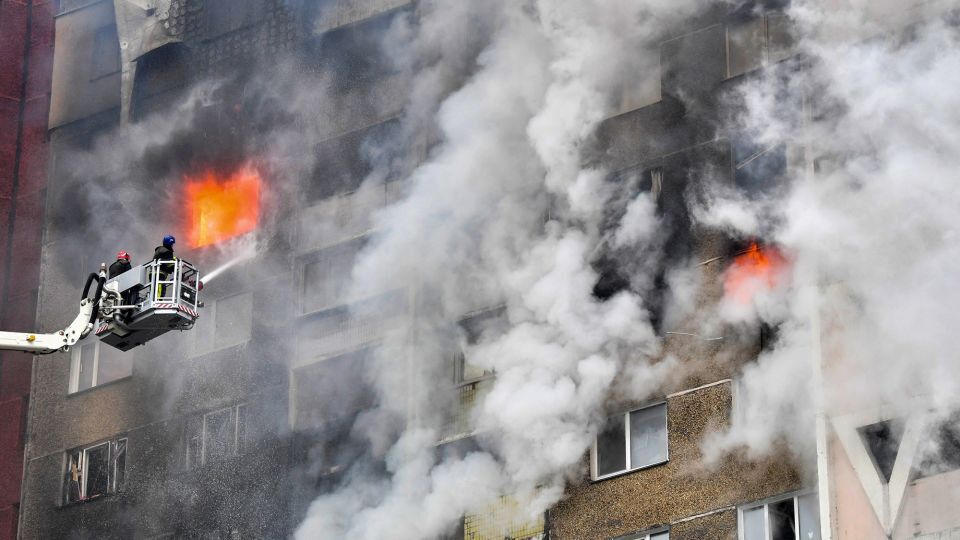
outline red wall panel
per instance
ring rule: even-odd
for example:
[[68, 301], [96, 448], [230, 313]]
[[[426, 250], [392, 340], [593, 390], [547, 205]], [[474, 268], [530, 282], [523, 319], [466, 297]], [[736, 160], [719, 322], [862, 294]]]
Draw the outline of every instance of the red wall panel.
[[22, 473], [23, 449], [23, 439], [26, 405], [26, 400], [21, 397], [15, 397], [0, 402], [0, 463], [17, 465], [0, 467], [0, 509], [19, 503], [20, 488]]
[[[54, 40], [54, 17], [57, 3], [50, 0], [0, 0], [0, 328], [6, 330], [35, 331], [48, 153], [47, 144], [47, 126]], [[7, 352], [0, 354], [0, 540], [14, 540], [16, 536], [23, 458], [25, 424], [33, 356]]]
[[0, 96], [17, 99], [21, 97], [23, 77], [24, 44], [26, 39], [27, 27], [28, 9], [26, 5], [16, 0], [4, 0], [0, 5]]

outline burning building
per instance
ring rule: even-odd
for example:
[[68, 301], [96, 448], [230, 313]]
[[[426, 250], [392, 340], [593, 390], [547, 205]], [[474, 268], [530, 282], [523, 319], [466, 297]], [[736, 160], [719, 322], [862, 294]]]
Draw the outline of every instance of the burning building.
[[[86, 273], [122, 248], [145, 261], [165, 233], [178, 235], [177, 254], [203, 270], [203, 309], [197, 326], [123, 353], [91, 340], [67, 352], [33, 359], [28, 416], [23, 385], [0, 408], [24, 425], [22, 490], [0, 503], [0, 526], [18, 519], [19, 534], [0, 528], [0, 538], [325, 538], [700, 539], [950, 538], [958, 530], [957, 429], [949, 394], [955, 371], [941, 361], [921, 364], [942, 386], [900, 369], [872, 344], [883, 328], [893, 351], [911, 350], [884, 302], [869, 292], [889, 283], [857, 263], [863, 232], [849, 207], [826, 204], [870, 193], [869, 175], [883, 176], [886, 138], [854, 129], [869, 124], [848, 96], [863, 97], [881, 111], [899, 98], [872, 94], [837, 74], [913, 54], [920, 65], [939, 65], [919, 48], [928, 33], [955, 45], [955, 12], [938, 2], [678, 1], [485, 3], [388, 0], [60, 0], [57, 7], [47, 127], [49, 181], [35, 193], [20, 157], [11, 202], [35, 195], [44, 209], [36, 320], [43, 331], [72, 316], [68, 298]], [[30, 305], [10, 275], [32, 276], [8, 248], [3, 321], [13, 305]], [[910, 244], [918, 256], [952, 241], [945, 232]], [[952, 146], [949, 130], [933, 129], [934, 163]], [[25, 370], [4, 356], [0, 391]], [[27, 230], [17, 201], [8, 246]], [[876, 374], [878, 391], [869, 385], [872, 358], [897, 377]], [[30, 137], [18, 134], [16, 152], [28, 152]], [[832, 49], [844, 51], [852, 64], [834, 63]], [[0, 1], [0, 30], [11, 5]], [[910, 379], [909, 392], [890, 379]], [[906, 121], [899, 133], [917, 139]], [[905, 310], [920, 305], [899, 295]]]

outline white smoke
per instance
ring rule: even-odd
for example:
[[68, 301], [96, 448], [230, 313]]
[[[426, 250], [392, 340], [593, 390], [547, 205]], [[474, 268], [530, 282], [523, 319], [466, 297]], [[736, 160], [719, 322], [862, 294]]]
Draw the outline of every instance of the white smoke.
[[[753, 454], [767, 452], [776, 441], [785, 439], [808, 459], [813, 439], [813, 414], [819, 409], [840, 412], [880, 406], [909, 413], [911, 400], [917, 397], [931, 409], [956, 410], [960, 368], [953, 358], [957, 342], [955, 305], [960, 298], [960, 285], [954, 271], [960, 261], [956, 214], [960, 195], [953, 182], [960, 163], [960, 97], [952, 90], [960, 80], [960, 36], [955, 25], [935, 13], [936, 2], [915, 8], [904, 2], [855, 2], [827, 7], [825, 2], [795, 0], [789, 12], [796, 25], [805, 68], [770, 72], [739, 90], [746, 108], [741, 127], [767, 146], [790, 144], [810, 160], [791, 172], [791, 190], [782, 202], [764, 206], [721, 195], [701, 218], [710, 224], [722, 224], [749, 236], [765, 225], [774, 231], [771, 237], [791, 255], [794, 267], [793, 285], [774, 311], [756, 312], [760, 318], [782, 327], [777, 345], [743, 370], [740, 414], [729, 431], [707, 442], [706, 451], [712, 457], [735, 448], [745, 448]], [[821, 317], [824, 383], [822, 395], [817, 388], [812, 326], [815, 313]], [[924, 21], [912, 29], [906, 25], [911, 21]]]
[[[501, 495], [519, 495], [526, 518], [537, 516], [559, 500], [567, 480], [581, 473], [580, 464], [605, 417], [605, 405], [612, 399], [646, 399], [663, 385], [677, 364], [671, 359], [652, 365], [658, 347], [642, 297], [624, 291], [601, 303], [591, 293], [599, 275], [590, 265], [602, 240], [604, 210], [613, 194], [605, 185], [606, 171], [584, 165], [580, 156], [600, 122], [611, 112], [610, 104], [628, 67], [656, 67], [656, 46], [666, 28], [707, 4], [699, 1], [620, 2], [559, 0], [528, 3], [498, 2], [467, 8], [460, 3], [427, 3], [422, 14], [426, 36], [413, 36], [415, 51], [445, 43], [432, 27], [465, 28], [464, 16], [477, 18], [490, 35], [473, 43], [488, 43], [477, 58], [477, 70], [436, 108], [429, 103], [452, 85], [443, 58], [426, 68], [425, 80], [413, 94], [412, 116], [435, 110], [442, 141], [432, 158], [412, 172], [408, 198], [378, 214], [379, 233], [354, 268], [355, 289], [366, 292], [425, 283], [440, 292], [438, 311], [419, 315], [438, 327], [474, 309], [505, 304], [508, 330], [468, 350], [470, 364], [496, 372], [493, 384], [473, 417], [484, 451], [439, 460], [434, 446], [440, 437], [428, 420], [422, 429], [415, 420], [386, 456], [389, 481], [355, 475], [340, 489], [315, 501], [297, 533], [298, 538], [433, 538], [450, 531], [465, 512], [482, 508]], [[429, 324], [420, 324], [416, 355], [424, 379], [412, 385], [396, 366], [398, 352], [408, 350], [410, 335], [401, 333], [383, 344], [377, 377], [382, 409], [398, 414], [431, 407], [431, 395], [443, 389], [450, 356], [430, 345]], [[612, 237], [616, 245], [643, 253], [654, 237], [658, 221], [648, 195], [634, 199]], [[451, 63], [462, 63], [463, 46], [453, 46]], [[660, 77], [654, 69], [630, 77]]]

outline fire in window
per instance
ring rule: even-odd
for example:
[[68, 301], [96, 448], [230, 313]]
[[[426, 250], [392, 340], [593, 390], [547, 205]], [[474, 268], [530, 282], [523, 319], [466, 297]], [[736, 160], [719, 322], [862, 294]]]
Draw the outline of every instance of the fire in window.
[[127, 446], [127, 438], [122, 438], [68, 451], [65, 477], [64, 500], [67, 504], [95, 499], [121, 491], [124, 484]]
[[231, 172], [225, 173], [211, 169], [202, 170], [199, 174], [187, 175], [185, 186], [185, 212], [188, 219], [187, 227], [189, 244], [193, 247], [201, 247], [219, 243], [254, 231], [259, 221], [262, 180], [259, 172], [252, 164], [248, 163]]
[[192, 419], [187, 425], [186, 440], [185, 465], [188, 470], [211, 463], [219, 462], [231, 456], [243, 454], [248, 443], [249, 436], [247, 427], [247, 407], [244, 403], [235, 406], [214, 411]]

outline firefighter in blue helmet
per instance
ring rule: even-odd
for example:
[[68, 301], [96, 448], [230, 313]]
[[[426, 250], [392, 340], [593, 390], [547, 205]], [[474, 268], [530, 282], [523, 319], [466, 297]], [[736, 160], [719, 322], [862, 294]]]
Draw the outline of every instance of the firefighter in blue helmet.
[[171, 235], [166, 235], [163, 239], [162, 244], [156, 248], [153, 259], [156, 260], [175, 260], [173, 245], [175, 244], [175, 237]]
[[[171, 235], [166, 235], [163, 239], [162, 244], [155, 249], [153, 261], [171, 261], [176, 260], [173, 247], [175, 243], [175, 237]], [[168, 281], [172, 265], [161, 264], [158, 272], [160, 281]], [[157, 301], [163, 297], [167, 290], [165, 284], [160, 284], [157, 289], [156, 294]]]

